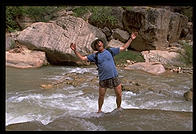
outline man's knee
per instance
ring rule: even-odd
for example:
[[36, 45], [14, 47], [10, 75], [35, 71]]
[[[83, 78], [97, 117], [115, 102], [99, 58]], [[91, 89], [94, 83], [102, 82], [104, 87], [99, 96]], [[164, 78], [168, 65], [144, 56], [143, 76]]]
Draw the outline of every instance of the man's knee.
[[104, 98], [105, 94], [99, 94], [99, 98]]

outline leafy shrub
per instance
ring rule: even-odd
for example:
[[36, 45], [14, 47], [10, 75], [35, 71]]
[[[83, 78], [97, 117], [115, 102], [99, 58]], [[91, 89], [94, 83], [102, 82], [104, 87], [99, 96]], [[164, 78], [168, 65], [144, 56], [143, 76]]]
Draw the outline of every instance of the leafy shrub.
[[77, 17], [83, 17], [81, 18], [85, 19], [83, 15], [85, 15], [87, 13], [92, 13], [92, 15], [91, 15], [89, 20], [91, 24], [102, 28], [106, 26], [110, 27], [114, 27], [117, 22], [117, 18], [115, 16], [111, 15], [112, 10], [111, 7], [105, 6], [82, 6], [80, 7], [79, 7], [73, 10], [73, 11]]
[[179, 60], [183, 62], [186, 66], [192, 66], [193, 60], [192, 62], [193, 58], [193, 50], [192, 46], [187, 43], [183, 41], [177, 41], [182, 45], [182, 49], [184, 49], [184, 52], [178, 52], [181, 54], [179, 58]]
[[192, 46], [188, 45], [190, 44], [184, 43], [183, 46], [184, 51], [185, 49], [185, 54], [183, 56], [184, 61], [186, 65], [192, 65], [192, 64], [193, 60], [192, 62], [193, 58], [192, 60], [193, 55], [193, 51]]
[[37, 23], [39, 21], [46, 22], [53, 18], [53, 13], [63, 8], [67, 8], [65, 7], [48, 6], [7, 6], [6, 9], [6, 27], [9, 32], [11, 32], [15, 30], [22, 30], [16, 22], [16, 18], [22, 16], [27, 16], [34, 19]]
[[40, 21], [45, 22], [49, 21], [53, 16], [52, 14], [59, 9], [56, 8], [58, 7], [52, 6], [27, 6], [26, 8], [25, 6], [25, 10], [24, 13], [30, 17], [32, 17], [35, 21], [40, 22]]
[[189, 21], [193, 21], [193, 8], [191, 7], [188, 8], [183, 11], [183, 13], [186, 17], [187, 16]]
[[20, 28], [16, 22], [16, 20], [15, 22], [16, 17], [23, 15], [24, 9], [22, 7], [12, 6], [7, 6], [6, 9], [6, 29], [11, 32], [15, 30], [19, 30]]
[[90, 11], [92, 10], [90, 6], [83, 6], [73, 9], [74, 15], [74, 16], [83, 18], [84, 20], [84, 15]]

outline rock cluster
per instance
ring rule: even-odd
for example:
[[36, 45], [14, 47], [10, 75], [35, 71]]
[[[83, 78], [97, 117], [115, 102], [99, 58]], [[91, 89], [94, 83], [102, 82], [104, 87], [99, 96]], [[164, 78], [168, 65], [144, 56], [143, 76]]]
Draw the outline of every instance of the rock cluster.
[[[27, 47], [30, 51], [40, 51], [45, 53], [47, 60], [50, 64], [63, 65], [88, 65], [91, 63], [80, 61], [69, 47], [71, 43], [77, 43], [77, 49], [82, 55], [86, 55], [90, 54], [94, 52], [91, 48], [90, 43], [97, 37], [103, 38], [108, 42], [108, 46], [114, 47], [118, 47], [123, 45], [129, 38], [129, 34], [134, 31], [138, 31], [139, 33], [138, 37], [133, 41], [130, 47], [141, 52], [146, 62], [159, 62], [164, 65], [165, 64], [179, 65], [182, 61], [177, 60], [180, 54], [184, 50], [167, 50], [168, 46], [170, 48], [176, 46], [180, 46], [180, 44], [176, 44], [175, 42], [182, 38], [186, 38], [188, 35], [192, 35], [192, 24], [188, 21], [187, 17], [183, 15], [164, 8], [156, 8], [145, 6], [141, 7], [134, 7], [131, 9], [126, 9], [119, 7], [112, 7], [112, 11], [111, 15], [115, 15], [118, 20], [117, 24], [113, 27], [103, 24], [103, 27], [100, 27], [97, 23], [93, 22], [91, 18], [92, 14], [87, 17], [89, 21], [85, 21], [84, 19], [72, 16], [73, 12], [69, 11], [69, 13], [62, 11], [57, 13], [56, 19], [48, 22], [36, 22], [23, 28], [25, 29], [16, 34], [11, 36], [6, 36], [6, 50], [16, 47], [14, 42], [16, 41], [22, 45]], [[15, 57], [13, 53], [7, 52], [8, 57]], [[142, 65], [146, 66], [153, 63], [142, 63]], [[137, 63], [136, 65], [131, 65], [133, 68], [138, 67]], [[28, 23], [34, 22], [27, 19]], [[143, 69], [144, 71], [149, 70], [147, 69]], [[141, 63], [139, 69], [141, 69]], [[163, 70], [159, 72], [164, 72]]]

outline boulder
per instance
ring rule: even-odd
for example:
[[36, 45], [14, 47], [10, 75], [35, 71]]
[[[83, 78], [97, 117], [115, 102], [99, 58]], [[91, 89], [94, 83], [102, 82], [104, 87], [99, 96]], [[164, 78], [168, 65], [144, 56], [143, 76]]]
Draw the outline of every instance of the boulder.
[[181, 14], [172, 12], [170, 18], [169, 27], [167, 35], [167, 40], [171, 43], [176, 41], [180, 39], [181, 37], [182, 36], [182, 37], [184, 36], [186, 36], [182, 34], [188, 34], [186, 33], [185, 32], [187, 26], [188, 20], [188, 18], [187, 17]]
[[157, 62], [138, 62], [127, 66], [126, 68], [125, 66], [125, 69], [130, 70], [140, 70], [153, 74], [157, 75], [161, 74], [165, 72], [165, 69], [163, 65]]
[[152, 50], [148, 51], [143, 51], [141, 52], [146, 62], [160, 62], [162, 64], [180, 65], [183, 64], [179, 57], [180, 57], [180, 54], [176, 52], [169, 51], [155, 50]]
[[185, 91], [184, 96], [186, 101], [191, 101], [193, 98], [193, 92], [194, 91], [190, 90], [186, 92]]
[[6, 32], [5, 36], [6, 42], [5, 46], [6, 44], [6, 51], [14, 48], [16, 45], [15, 41], [17, 37], [20, 33], [20, 31], [18, 31], [10, 33]]
[[28, 47], [29, 49], [34, 50], [34, 49], [39, 50], [46, 52], [46, 54], [48, 61], [52, 64], [61, 64], [65, 65], [76, 64], [84, 64], [75, 56], [74, 52], [70, 49], [70, 44], [74, 42], [77, 46], [77, 50], [83, 55], [87, 55], [93, 52], [91, 45], [92, 41], [94, 41], [95, 37], [97, 37], [106, 38], [103, 32], [97, 28], [85, 22], [83, 19], [67, 15], [67, 16], [62, 17], [57, 19], [57, 20], [50, 23], [38, 22], [33, 24], [22, 31], [21, 32], [17, 38], [18, 42]]
[[124, 28], [130, 33], [134, 31], [138, 31], [139, 34], [138, 34], [137, 38], [133, 41], [131, 46], [130, 47], [136, 50], [140, 51], [157, 49], [161, 50], [169, 46], [169, 43], [172, 42], [177, 41], [180, 37], [183, 27], [185, 27], [186, 23], [188, 22], [188, 18], [185, 16], [178, 13], [174, 13], [168, 10], [160, 8], [144, 7], [137, 7], [124, 11], [123, 16], [123, 20]]
[[113, 39], [119, 40], [120, 41], [124, 43], [127, 42], [127, 41], [130, 37], [128, 32], [117, 28], [118, 29], [114, 29], [112, 35]]
[[18, 47], [20, 48], [15, 48], [8, 51], [6, 51], [6, 66], [14, 67], [19, 68], [35, 68], [40, 67], [44, 65], [47, 65], [48, 63], [46, 57], [45, 52], [37, 51], [32, 51], [28, 49], [25, 47]]
[[124, 29], [123, 24], [122, 22], [124, 9], [121, 7], [113, 7], [111, 8], [112, 10], [111, 15], [115, 17], [117, 20], [117, 22], [114, 28], [117, 28]]
[[111, 36], [112, 34], [111, 30], [107, 27], [104, 27], [102, 30], [102, 31], [106, 36], [107, 38]]
[[184, 27], [181, 34], [181, 38], [184, 38], [186, 40], [193, 40], [193, 26], [192, 22], [188, 22], [185, 28]]
[[36, 22], [34, 18], [33, 20], [33, 17], [25, 16], [18, 16], [17, 18], [16, 16], [16, 21], [18, 25], [21, 29], [22, 30], [29, 26], [35, 22]]
[[9, 35], [11, 34], [6, 33], [6, 51], [11, 49], [15, 46], [15, 42], [14, 39]]
[[113, 39], [109, 41], [108, 46], [111, 47], [120, 47], [125, 44], [123, 43], [122, 42], [118, 40]]

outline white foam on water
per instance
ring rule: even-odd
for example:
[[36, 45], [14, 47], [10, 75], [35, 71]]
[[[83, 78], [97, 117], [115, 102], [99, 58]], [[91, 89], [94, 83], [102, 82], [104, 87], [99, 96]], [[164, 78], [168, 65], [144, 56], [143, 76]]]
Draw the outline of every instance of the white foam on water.
[[[6, 113], [7, 111], [6, 119], [6, 123], [7, 125], [15, 123], [25, 122], [35, 120], [41, 121], [43, 125], [47, 124], [53, 120], [55, 117], [56, 119], [54, 112], [52, 113], [50, 113], [50, 109], [54, 109], [66, 110], [67, 108], [67, 104], [63, 101], [69, 98], [73, 98], [77, 95], [81, 94], [81, 92], [77, 92], [77, 94], [72, 94], [66, 95], [58, 93], [47, 96], [40, 94], [34, 94], [13, 96], [7, 99], [7, 103], [10, 103], [10, 106], [9, 104], [10, 107], [12, 102], [15, 107], [14, 111], [9, 111], [9, 108], [7, 108]], [[30, 106], [27, 108], [24, 107], [23, 113], [20, 112], [21, 110], [20, 102], [22, 102], [27, 106], [29, 103], [29, 101], [31, 106]], [[27, 115], [20, 115], [24, 113], [30, 113]], [[17, 110], [17, 104], [20, 109]], [[69, 102], [68, 105], [73, 103]]]
[[55, 119], [53, 116], [53, 119], [50, 115], [46, 114], [48, 115], [39, 114], [38, 115], [34, 115], [34, 117], [36, 121], [40, 121], [43, 125], [46, 125], [51, 122]]
[[173, 90], [172, 92], [175, 94], [182, 95], [186, 92], [185, 91], [179, 90]]
[[[81, 68], [78, 67], [74, 68], [66, 68], [66, 72], [67, 71], [70, 73], [81, 73], [82, 74], [86, 72], [90, 72], [96, 75], [97, 75], [97, 71], [96, 68]], [[64, 73], [65, 74], [68, 72]]]
[[124, 90], [123, 95], [130, 96], [136, 96], [137, 94], [130, 91], [125, 91]]
[[42, 96], [44, 95], [38, 94], [33, 94], [29, 95], [23, 95], [13, 96], [7, 99], [7, 102], [12, 102], [17, 103], [21, 102], [25, 100], [30, 100], [31, 99], [38, 100], [44, 97]]
[[51, 75], [49, 78], [49, 76], [41, 78], [40, 79], [53, 80], [58, 80], [62, 78], [64, 76], [58, 75], [54, 75], [56, 76]]
[[89, 72], [89, 69], [85, 68], [81, 68], [77, 67], [78, 68], [72, 68], [74, 69], [70, 70], [70, 73], [82, 73], [83, 74], [85, 72]]
[[13, 115], [13, 114], [6, 113], [6, 126], [10, 125], [11, 124], [21, 123], [25, 122], [29, 122], [35, 120], [33, 118], [25, 115], [19, 116], [17, 114]]
[[[36, 105], [37, 109], [33, 108], [30, 112], [29, 115], [20, 115], [20, 113], [17, 113], [17, 109], [14, 110], [16, 111], [10, 111], [15, 113], [17, 114], [10, 114], [8, 109], [6, 116], [6, 125], [12, 124], [15, 123], [26, 122], [35, 120], [39, 121], [43, 124], [46, 125], [54, 120], [64, 113], [68, 114], [73, 117], [88, 117], [84, 115], [93, 115], [98, 117], [98, 114], [91, 114], [97, 112], [98, 108], [98, 96], [95, 96], [91, 94], [83, 96], [84, 93], [80, 90], [76, 90], [75, 87], [67, 87], [61, 90], [62, 91], [67, 91], [69, 92], [65, 94], [61, 93], [56, 93], [44, 95], [45, 94], [35, 94], [37, 93], [31, 94], [25, 93], [21, 94], [19, 93], [16, 95], [8, 98], [6, 102], [13, 103], [18, 103], [20, 104], [21, 102], [25, 103], [25, 104], [30, 102], [31, 106], [32, 106]], [[127, 91], [129, 92], [123, 92], [122, 99], [121, 107], [125, 109], [156, 109], [156, 108], [164, 110], [169, 110], [173, 111], [173, 109], [177, 109], [178, 111], [178, 108], [174, 108], [173, 103], [183, 103], [182, 99], [178, 101], [176, 100], [157, 100], [157, 99], [145, 101], [145, 100], [141, 98], [143, 96], [137, 96], [137, 94]], [[116, 98], [115, 94], [114, 96], [106, 94], [105, 96], [104, 103], [102, 107], [102, 111], [105, 112], [112, 112], [117, 107], [116, 102]], [[93, 126], [95, 125], [90, 123], [86, 122], [85, 126], [90, 126], [89, 129], [92, 130], [102, 129], [97, 126]], [[140, 99], [141, 103], [140, 104], [136, 104], [137, 101], [132, 101], [135, 99]], [[185, 111], [187, 111], [185, 107]]]

